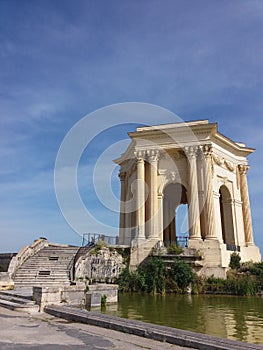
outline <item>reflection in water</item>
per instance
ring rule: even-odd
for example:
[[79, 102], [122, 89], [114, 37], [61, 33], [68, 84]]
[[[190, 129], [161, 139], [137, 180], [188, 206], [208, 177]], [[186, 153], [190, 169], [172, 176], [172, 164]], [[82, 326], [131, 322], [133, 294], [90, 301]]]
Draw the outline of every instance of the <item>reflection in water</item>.
[[199, 296], [185, 295], [174, 295], [158, 296], [135, 294], [119, 294], [119, 301], [118, 305], [107, 306], [105, 313], [121, 317], [149, 322], [211, 335], [249, 342], [252, 343], [263, 344], [263, 298], [257, 297], [247, 297], [203, 295]]

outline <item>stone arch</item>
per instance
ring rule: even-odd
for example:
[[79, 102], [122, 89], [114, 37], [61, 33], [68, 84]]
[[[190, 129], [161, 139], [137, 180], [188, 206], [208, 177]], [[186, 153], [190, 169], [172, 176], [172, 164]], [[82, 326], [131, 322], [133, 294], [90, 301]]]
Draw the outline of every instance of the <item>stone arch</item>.
[[232, 200], [230, 192], [226, 185], [222, 185], [219, 189], [219, 198], [220, 212], [221, 218], [222, 236], [223, 242], [228, 245], [235, 245], [234, 225], [233, 222], [232, 204]]
[[184, 204], [188, 204], [186, 187], [180, 183], [172, 183], [170, 182], [164, 187], [163, 192], [163, 241], [166, 246], [173, 242], [176, 242], [176, 210], [179, 205]]

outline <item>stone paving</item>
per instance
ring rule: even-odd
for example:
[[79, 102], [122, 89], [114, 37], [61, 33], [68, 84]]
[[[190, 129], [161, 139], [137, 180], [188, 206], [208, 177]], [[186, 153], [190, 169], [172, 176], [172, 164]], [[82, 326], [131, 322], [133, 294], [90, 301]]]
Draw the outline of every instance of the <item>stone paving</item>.
[[44, 313], [27, 314], [8, 310], [4, 308], [0, 307], [0, 350], [59, 350], [63, 349], [82, 350], [107, 350], [111, 349], [120, 350], [139, 350], [143, 349], [152, 350], [185, 350], [190, 348], [173, 345], [139, 337], [134, 335], [126, 334], [94, 326], [77, 323], [72, 323], [68, 321], [57, 318]]

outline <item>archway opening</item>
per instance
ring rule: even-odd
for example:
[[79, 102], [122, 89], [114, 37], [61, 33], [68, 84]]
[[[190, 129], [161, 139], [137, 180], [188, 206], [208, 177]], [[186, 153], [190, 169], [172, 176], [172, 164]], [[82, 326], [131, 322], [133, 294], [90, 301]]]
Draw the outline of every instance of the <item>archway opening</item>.
[[187, 193], [186, 188], [182, 184], [178, 183], [171, 183], [166, 186], [163, 193], [163, 240], [165, 247], [176, 241], [179, 245], [187, 246], [188, 234], [188, 210]]
[[220, 208], [221, 220], [222, 234], [223, 242], [228, 245], [235, 245], [234, 227], [233, 223], [232, 204], [232, 200], [231, 195], [228, 189], [225, 185], [222, 185], [219, 190], [219, 195]]

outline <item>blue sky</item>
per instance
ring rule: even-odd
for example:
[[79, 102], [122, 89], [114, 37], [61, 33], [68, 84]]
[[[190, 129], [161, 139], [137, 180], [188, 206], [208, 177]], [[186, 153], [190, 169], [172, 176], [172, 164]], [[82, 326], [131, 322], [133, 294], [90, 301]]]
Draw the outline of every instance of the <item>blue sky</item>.
[[[104, 106], [125, 102], [143, 102], [161, 106], [170, 110], [185, 120], [208, 118], [212, 122], [218, 122], [220, 131], [232, 139], [244, 142], [257, 150], [250, 158], [249, 182], [255, 238], [263, 253], [262, 173], [263, 169], [262, 122], [263, 100], [263, 2], [259, 0], [170, 0], [149, 1], [101, 0], [97, 1], [37, 0], [0, 0], [0, 184], [0, 221], [0, 251], [16, 251], [39, 236], [45, 236], [52, 241], [64, 243], [81, 244], [81, 237], [70, 228], [60, 211], [54, 191], [54, 169], [57, 153], [64, 136], [82, 117]], [[101, 206], [85, 187], [88, 176], [85, 164], [91, 160], [88, 154], [97, 155], [95, 140], [90, 147], [94, 152], [86, 152], [82, 158], [82, 168], [78, 173], [85, 203], [94, 212], [117, 226], [118, 215]], [[101, 138], [105, 143], [124, 138], [128, 125]], [[83, 226], [83, 231], [89, 231], [93, 229], [87, 221]], [[113, 175], [112, 182], [117, 193], [117, 182]]]

